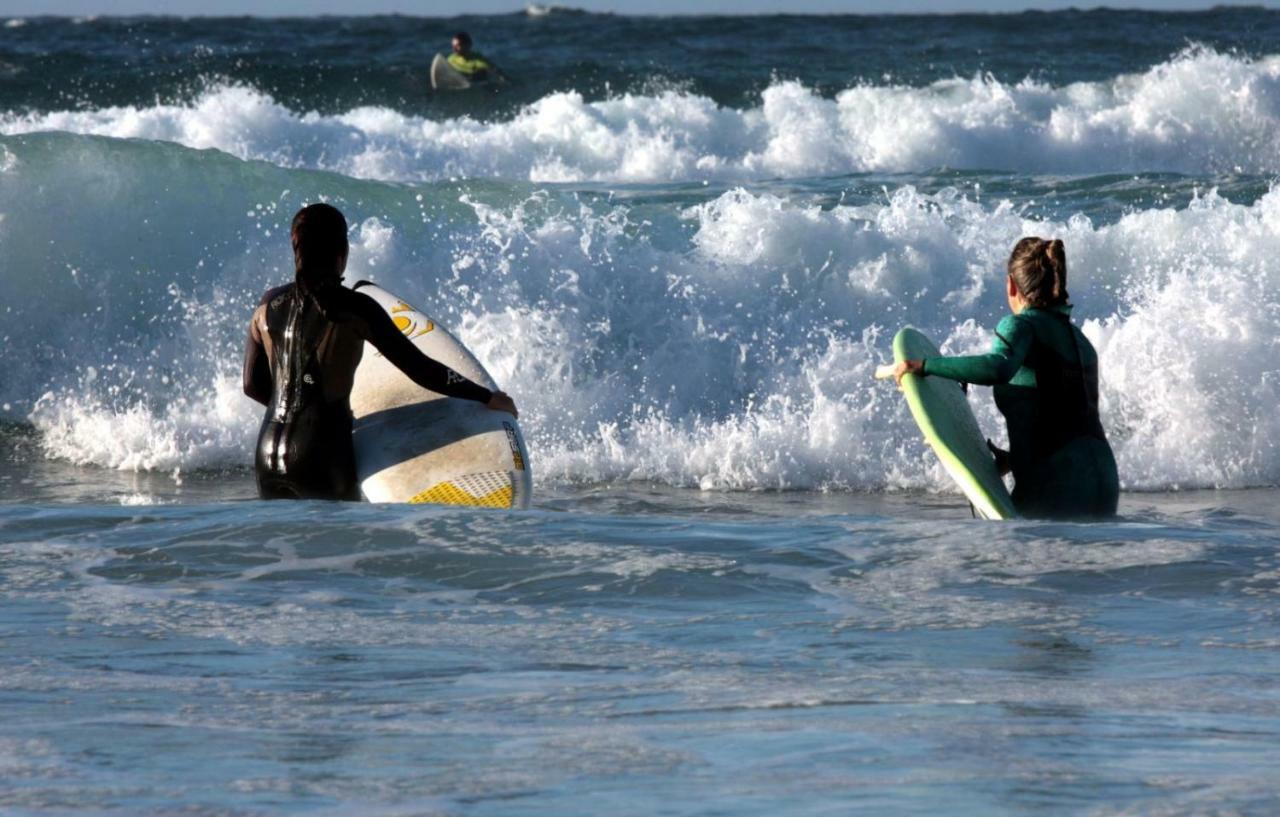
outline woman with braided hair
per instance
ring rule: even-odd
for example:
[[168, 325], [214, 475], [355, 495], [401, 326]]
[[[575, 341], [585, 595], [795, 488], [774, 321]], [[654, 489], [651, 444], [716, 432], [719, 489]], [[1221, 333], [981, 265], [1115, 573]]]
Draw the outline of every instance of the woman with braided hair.
[[1027, 237], [1017, 243], [1009, 260], [1006, 292], [1011, 313], [997, 325], [992, 351], [985, 355], [931, 358], [901, 361], [893, 371], [898, 382], [907, 373], [993, 386], [996, 405], [1007, 420], [1009, 451], [991, 447], [1001, 473], [1013, 472], [1015, 486], [1011, 498], [1023, 516], [1046, 518], [1104, 517], [1115, 514], [1120, 486], [1114, 456], [1104, 434], [1098, 411], [1098, 360], [1092, 344], [1070, 320], [1065, 252], [1062, 241]]

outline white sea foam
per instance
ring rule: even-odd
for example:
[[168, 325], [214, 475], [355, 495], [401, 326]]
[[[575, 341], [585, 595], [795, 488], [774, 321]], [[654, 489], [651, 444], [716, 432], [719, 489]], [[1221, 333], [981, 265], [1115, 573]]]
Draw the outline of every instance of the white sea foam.
[[360, 178], [427, 181], [459, 177], [495, 177], [541, 181], [608, 181], [739, 180], [938, 168], [999, 169], [1033, 172], [1280, 172], [1280, 56], [1255, 60], [1193, 47], [1144, 73], [1056, 87], [1030, 80], [1008, 85], [986, 75], [938, 81], [926, 87], [860, 86], [827, 99], [794, 82], [775, 82], [763, 92], [760, 106], [745, 110], [720, 107], [708, 98], [677, 91], [589, 102], [576, 92], [553, 93], [524, 108], [508, 121], [482, 123], [469, 118], [436, 121], [369, 106], [334, 116], [293, 112], [256, 88], [218, 86], [189, 103], [0, 116], [0, 133], [13, 134], [46, 130], [170, 141], [287, 166], [332, 170]]
[[[0, 177], [0, 236], [7, 262], [0, 277], [0, 337], [5, 340], [0, 402], [38, 425], [50, 456], [115, 468], [170, 471], [248, 463], [260, 409], [240, 394], [239, 369], [246, 317], [261, 290], [288, 275], [287, 219], [299, 202], [335, 194], [353, 222], [350, 280], [368, 276], [416, 301], [457, 332], [519, 401], [539, 480], [646, 480], [711, 489], [947, 487], [948, 481], [923, 447], [896, 391], [870, 379], [875, 365], [888, 359], [893, 329], [914, 323], [956, 353], [984, 348], [1003, 309], [1001, 265], [1021, 234], [1060, 235], [1067, 243], [1077, 315], [1101, 353], [1104, 417], [1128, 488], [1271, 485], [1280, 479], [1279, 367], [1274, 363], [1280, 327], [1276, 257], [1280, 250], [1280, 190], [1241, 205], [1207, 192], [1186, 208], [1138, 211], [1101, 226], [1080, 215], [1063, 222], [1028, 220], [1005, 203], [976, 201], [953, 189], [927, 195], [907, 185], [874, 202], [823, 207], [763, 191], [733, 190], [690, 207], [635, 213], [625, 205], [509, 186], [475, 193], [454, 185], [415, 189], [292, 171], [156, 144], [51, 135], [7, 139], [14, 166]], [[985, 389], [973, 389], [973, 402], [989, 435], [999, 439], [1002, 426]]]

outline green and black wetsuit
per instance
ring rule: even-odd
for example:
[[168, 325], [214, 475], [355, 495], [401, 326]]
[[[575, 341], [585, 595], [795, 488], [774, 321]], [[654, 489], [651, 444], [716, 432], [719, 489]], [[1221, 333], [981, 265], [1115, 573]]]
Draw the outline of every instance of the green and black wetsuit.
[[1098, 355], [1085, 336], [1070, 321], [1070, 305], [1045, 308], [1025, 308], [1020, 314], [1007, 316], [998, 325], [992, 351], [985, 355], [929, 358], [924, 361], [923, 374], [994, 387], [996, 405], [1006, 419], [1015, 486], [1012, 496], [1018, 511], [1027, 517], [1060, 518], [1109, 516], [1115, 514], [1120, 486], [1115, 461], [1101, 424], [1098, 409]]
[[[457, 53], [452, 53], [447, 57], [447, 61], [450, 66], [473, 82], [481, 82], [497, 78], [500, 74], [490, 61], [478, 52], [472, 51], [465, 56]], [[491, 72], [495, 76], [490, 76]]]

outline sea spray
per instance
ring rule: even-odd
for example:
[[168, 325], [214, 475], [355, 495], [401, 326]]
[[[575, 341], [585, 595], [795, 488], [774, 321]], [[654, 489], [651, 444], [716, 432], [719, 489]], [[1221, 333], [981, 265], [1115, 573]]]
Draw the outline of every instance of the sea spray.
[[0, 114], [0, 133], [11, 135], [46, 130], [174, 142], [286, 167], [328, 170], [359, 178], [418, 182], [483, 177], [550, 182], [617, 182], [742, 181], [879, 172], [917, 172], [940, 168], [1079, 174], [1147, 172], [1268, 174], [1280, 172], [1280, 57], [1249, 58], [1194, 46], [1145, 71], [1101, 81], [1054, 86], [1035, 79], [1005, 82], [986, 74], [934, 81], [924, 87], [859, 83], [828, 97], [794, 80], [775, 81], [761, 91], [759, 104], [739, 110], [686, 90], [669, 90], [651, 95], [627, 93], [591, 102], [578, 91], [557, 91], [530, 102], [508, 118], [482, 120], [467, 116], [435, 119], [386, 107], [363, 106], [332, 114], [293, 110], [256, 86], [214, 84], [193, 99], [176, 103]]
[[[8, 260], [0, 284], [6, 305], [0, 316], [8, 363], [0, 391], [9, 418], [35, 422], [50, 456], [115, 468], [190, 470], [247, 463], [258, 409], [239, 393], [239, 369], [246, 321], [262, 290], [290, 276], [287, 221], [304, 201], [326, 198], [342, 206], [353, 226], [349, 281], [369, 277], [413, 300], [453, 328], [518, 399], [541, 479], [571, 482], [638, 480], [705, 488], [868, 489], [948, 486], [892, 389], [869, 378], [900, 325], [915, 324], [953, 353], [982, 350], [1003, 310], [1004, 260], [1021, 234], [1053, 235], [1065, 240], [1076, 315], [1101, 351], [1104, 416], [1128, 488], [1257, 485], [1277, 480], [1274, 338], [1280, 335], [1275, 297], [1280, 192], [1237, 203], [1208, 190], [1179, 204], [1090, 219], [1060, 204], [1047, 215], [1032, 215], [1028, 200], [993, 199], [957, 187], [864, 189], [855, 181], [833, 200], [831, 183], [786, 192], [652, 188], [617, 197], [594, 190], [479, 181], [411, 186], [287, 169], [172, 145], [60, 134], [4, 137], [10, 167], [0, 175], [0, 237]], [[973, 389], [972, 402], [987, 433], [1000, 440], [1003, 429], [986, 390]]]

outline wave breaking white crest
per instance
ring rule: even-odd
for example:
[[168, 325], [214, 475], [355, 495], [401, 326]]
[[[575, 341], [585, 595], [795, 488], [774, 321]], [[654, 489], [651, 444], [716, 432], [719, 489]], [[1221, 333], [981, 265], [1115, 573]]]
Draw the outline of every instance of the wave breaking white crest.
[[[518, 401], [539, 479], [574, 482], [641, 480], [712, 489], [874, 489], [950, 485], [922, 443], [896, 390], [870, 378], [899, 326], [916, 325], [954, 354], [983, 349], [1004, 308], [1002, 268], [1009, 249], [1023, 234], [1058, 236], [1066, 242], [1075, 311], [1101, 355], [1103, 414], [1127, 488], [1260, 485], [1280, 482], [1280, 365], [1275, 354], [1280, 322], [1280, 189], [1241, 205], [1206, 192], [1186, 207], [1137, 211], [1102, 226], [1079, 214], [1064, 221], [1024, 217], [1009, 203], [977, 201], [952, 188], [927, 194], [907, 185], [861, 204], [822, 205], [744, 188], [675, 206], [633, 205], [528, 186], [390, 185], [287, 170], [168, 145], [53, 134], [6, 139], [7, 169], [0, 171], [0, 299], [36, 308], [0, 308], [0, 402], [8, 418], [35, 422], [51, 457], [115, 468], [172, 471], [248, 464], [261, 409], [239, 393], [239, 366], [247, 317], [261, 291], [291, 275], [286, 224], [301, 202], [334, 195], [353, 224], [349, 280], [369, 277], [416, 303], [456, 332]], [[989, 436], [1001, 438], [1003, 427], [986, 390], [973, 389], [973, 404]]]
[[51, 130], [176, 142], [194, 148], [217, 148], [243, 159], [265, 160], [281, 166], [329, 170], [360, 178], [405, 181], [490, 177], [548, 182], [651, 182], [812, 177], [867, 172], [923, 171], [942, 167], [1043, 173], [1174, 172], [1187, 173], [1280, 173], [1280, 56], [1253, 60], [1196, 46], [1143, 73], [1056, 88], [1030, 79], [1008, 85], [988, 76], [940, 81], [925, 87], [860, 85], [827, 99], [795, 82], [775, 82], [763, 92], [761, 106], [746, 110], [720, 107], [706, 97], [675, 91], [589, 102], [576, 92], [550, 94], [504, 122], [482, 122], [467, 118], [435, 121], [379, 107], [363, 107], [335, 116], [293, 112], [259, 90], [240, 86], [215, 87], [190, 103], [2, 116], [0, 134]]

